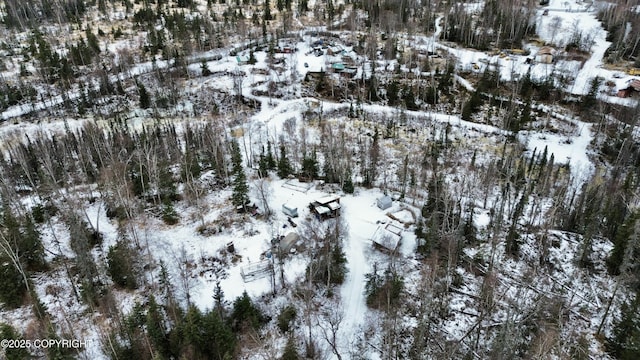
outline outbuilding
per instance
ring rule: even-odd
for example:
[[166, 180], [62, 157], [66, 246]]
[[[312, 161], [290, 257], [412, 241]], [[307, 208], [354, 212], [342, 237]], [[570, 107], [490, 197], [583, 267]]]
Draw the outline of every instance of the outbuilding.
[[377, 205], [381, 210], [385, 210], [391, 207], [392, 205], [392, 198], [386, 195], [377, 199]]
[[633, 79], [628, 81], [626, 87], [622, 88], [618, 90], [617, 96], [623, 98], [630, 97], [634, 95], [634, 93], [639, 93], [640, 91], [640, 79]]
[[374, 245], [375, 246], [380, 249], [392, 252], [396, 250], [402, 239], [402, 234], [403, 230], [401, 225], [397, 223], [390, 223], [386, 224], [382, 224], [378, 226], [371, 239]]
[[281, 239], [279, 244], [280, 248], [283, 252], [288, 252], [292, 249], [299, 239], [299, 235], [295, 232], [291, 232]]
[[294, 218], [299, 216], [298, 212], [298, 208], [285, 204], [282, 205], [282, 210], [284, 214], [290, 217]]
[[550, 64], [554, 62], [555, 61], [556, 51], [555, 49], [549, 46], [544, 46], [540, 48], [536, 54], [536, 59], [535, 57], [536, 62], [541, 63]]
[[340, 197], [336, 195], [329, 195], [314, 201], [309, 204], [309, 209], [311, 213], [315, 215], [317, 219], [323, 220], [329, 218], [333, 218], [339, 216], [340, 211], [341, 207], [340, 202]]

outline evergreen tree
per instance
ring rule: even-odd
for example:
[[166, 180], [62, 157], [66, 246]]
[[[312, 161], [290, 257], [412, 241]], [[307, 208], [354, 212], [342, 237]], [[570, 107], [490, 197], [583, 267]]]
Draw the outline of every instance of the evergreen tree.
[[232, 201], [233, 205], [237, 207], [241, 206], [243, 207], [249, 203], [249, 198], [248, 194], [249, 190], [242, 162], [242, 157], [239, 146], [236, 140], [232, 140], [232, 153], [233, 177], [234, 175], [233, 184]]
[[269, 21], [273, 19], [273, 18], [270, 11], [270, 0], [266, 0], [264, 1], [263, 14], [263, 24], [267, 21]]
[[188, 309], [178, 329], [175, 329], [172, 333], [173, 336], [179, 336], [184, 342], [185, 349], [182, 350], [183, 353], [192, 353], [191, 357], [196, 357], [195, 355], [200, 353], [201, 349], [205, 347], [207, 340], [204, 336], [203, 331], [203, 327], [202, 314], [198, 308], [192, 305]]
[[138, 82], [137, 85], [139, 97], [139, 104], [140, 108], [145, 109], [147, 109], [151, 107], [151, 100], [150, 96], [145, 87], [143, 84]]
[[299, 354], [296, 346], [294, 337], [293, 336], [289, 336], [286, 343], [283, 354], [280, 358], [280, 360], [301, 360], [302, 358]]
[[39, 271], [46, 270], [47, 266], [44, 254], [44, 249], [40, 237], [40, 233], [37, 229], [31, 216], [25, 216], [24, 229], [21, 237], [20, 246], [21, 259], [27, 270], [34, 271]]
[[17, 308], [22, 304], [23, 298], [26, 293], [26, 288], [22, 274], [18, 270], [12, 260], [6, 256], [0, 256], [0, 303], [2, 303], [9, 308]]
[[263, 325], [266, 319], [262, 314], [260, 310], [256, 307], [246, 291], [234, 301], [231, 316], [232, 323], [235, 330], [239, 330], [249, 325], [251, 328], [256, 329]]
[[528, 196], [526, 193], [524, 193], [517, 204], [515, 209], [511, 220], [511, 224], [508, 231], [506, 239], [506, 252], [510, 254], [515, 255], [518, 253], [520, 244], [521, 242], [519, 233], [517, 232], [517, 228], [518, 222], [523, 214], [524, 208], [527, 202]]
[[634, 300], [622, 304], [620, 317], [614, 325], [612, 337], [608, 339], [607, 347], [609, 352], [618, 359], [627, 360], [640, 359], [640, 297], [636, 295]]
[[202, 76], [208, 76], [212, 74], [208, 66], [207, 61], [203, 59], [201, 62], [200, 69], [201, 67]]
[[178, 223], [180, 219], [179, 215], [175, 209], [172, 202], [168, 201], [165, 201], [162, 206], [162, 208], [161, 217], [164, 223], [168, 225], [174, 225]]
[[302, 163], [301, 175], [305, 180], [310, 181], [315, 180], [318, 176], [319, 171], [317, 158], [315, 149], [310, 156], [304, 155]]
[[476, 242], [477, 238], [477, 230], [474, 224], [474, 207], [472, 203], [468, 208], [468, 210], [464, 222], [462, 230], [462, 234], [465, 240], [468, 244], [472, 244]]
[[289, 175], [293, 173], [293, 170], [288, 158], [286, 152], [284, 144], [280, 144], [280, 158], [278, 159], [277, 172], [279, 177], [283, 179], [288, 177]]
[[374, 102], [379, 100], [378, 91], [377, 86], [378, 88], [378, 82], [375, 76], [376, 75], [372, 73], [370, 77], [367, 81], [367, 100]]
[[[158, 191], [160, 199], [163, 203], [168, 204], [179, 199], [176, 185], [176, 181], [170, 168], [167, 161], [163, 161], [160, 167], [158, 178]], [[143, 183], [148, 183], [147, 176], [144, 171], [142, 176], [138, 175], [138, 185], [133, 186], [140, 186], [140, 192], [144, 188]], [[143, 170], [145, 168], [143, 165]]]
[[229, 327], [215, 310], [209, 310], [204, 316], [202, 320], [203, 329], [206, 336], [206, 345], [204, 349], [208, 359], [232, 359], [234, 355], [237, 340], [235, 335], [230, 327]]
[[437, 87], [441, 92], [445, 94], [449, 94], [451, 86], [453, 85], [453, 80], [455, 67], [453, 62], [449, 62], [446, 70], [439, 78]]
[[523, 97], [528, 99], [531, 94], [533, 90], [533, 82], [531, 78], [531, 68], [528, 68], [527, 72], [523, 78], [522, 79], [520, 89], [520, 95]]
[[636, 224], [640, 218], [640, 212], [636, 211], [628, 216], [626, 220], [618, 231], [614, 240], [614, 246], [606, 262], [608, 267], [609, 273], [613, 275], [619, 275], [623, 269], [627, 271], [631, 274], [635, 274], [638, 267], [636, 259], [640, 256], [640, 251], [637, 247], [640, 243]]
[[275, 170], [276, 168], [276, 162], [274, 158], [270, 141], [268, 141], [267, 144], [267, 148], [266, 161], [267, 169], [271, 170]]
[[298, 4], [298, 8], [299, 12], [303, 13], [309, 11], [308, 4], [308, 0], [299, 0]]
[[328, 19], [331, 22], [333, 22], [335, 14], [335, 8], [333, 2], [333, 0], [327, 0], [326, 5], [326, 11]]
[[99, 42], [97, 37], [92, 31], [91, 27], [87, 27], [85, 34], [87, 38], [87, 45], [93, 54], [99, 54], [101, 51], [99, 46]]
[[393, 81], [388, 84], [386, 91], [387, 101], [387, 102], [389, 106], [395, 106], [398, 104], [399, 100], [399, 89], [397, 81]]
[[7, 244], [17, 255], [21, 266], [30, 271], [41, 271], [46, 269], [46, 263], [44, 257], [44, 249], [40, 238], [40, 234], [35, 225], [31, 216], [24, 217], [24, 224], [21, 224], [19, 219], [13, 216], [10, 210], [6, 208], [3, 212], [2, 221], [3, 232]]
[[386, 269], [383, 276], [378, 275], [377, 266], [374, 266], [372, 273], [366, 274], [367, 281], [365, 287], [366, 302], [368, 306], [378, 309], [386, 308], [386, 305], [396, 306], [400, 298], [400, 296], [404, 288], [404, 281], [396, 271], [390, 267]]
[[288, 305], [281, 311], [277, 318], [278, 329], [279, 328], [281, 332], [286, 333], [290, 328], [291, 323], [296, 319], [297, 313], [295, 307], [292, 305]]
[[147, 306], [147, 311], [145, 319], [145, 329], [156, 351], [166, 357], [170, 357], [169, 345], [169, 340], [167, 335], [166, 324], [167, 320], [160, 306], [156, 301], [154, 296], [150, 295]]
[[586, 111], [590, 110], [596, 104], [598, 91], [600, 86], [604, 79], [596, 75], [596, 77], [592, 78], [589, 84], [589, 90], [587, 94], [583, 98], [580, 106], [581, 110]]
[[342, 188], [345, 193], [349, 194], [353, 194], [355, 190], [355, 187], [351, 178], [351, 174], [349, 172], [346, 174], [346, 178], [344, 181]]
[[373, 185], [373, 183], [377, 177], [380, 153], [380, 135], [378, 127], [376, 125], [372, 139], [371, 145], [369, 149], [369, 157], [368, 166], [365, 171], [364, 178], [364, 186], [368, 187]]
[[464, 104], [461, 115], [462, 119], [468, 121], [472, 120], [472, 114], [478, 111], [478, 110], [483, 103], [480, 92], [479, 86], [472, 94], [468, 101]]
[[136, 255], [133, 250], [128, 244], [126, 239], [119, 239], [114, 246], [110, 246], [107, 256], [108, 272], [115, 284], [124, 288], [131, 289], [135, 289], [138, 287], [137, 276], [135, 269], [135, 263]]
[[411, 111], [415, 111], [419, 109], [419, 108], [415, 101], [415, 96], [412, 88], [408, 86], [405, 86], [402, 91], [406, 109]]
[[264, 153], [264, 146], [260, 155], [259, 154], [259, 159], [258, 163], [259, 165], [258, 174], [260, 178], [263, 178], [268, 176], [268, 164], [267, 159]]
[[510, 130], [515, 133], [519, 132], [521, 130], [522, 126], [525, 126], [533, 120], [532, 114], [531, 101], [527, 100], [522, 110], [521, 115], [519, 121], [515, 122], [514, 121], [514, 125]]
[[[26, 348], [20, 347], [7, 347], [3, 349], [0, 349], [0, 354], [4, 350], [4, 355], [3, 359], [8, 360], [20, 360], [32, 358], [29, 352]], [[22, 340], [22, 336], [11, 326], [7, 324], [0, 323], [0, 339], [5, 340]]]

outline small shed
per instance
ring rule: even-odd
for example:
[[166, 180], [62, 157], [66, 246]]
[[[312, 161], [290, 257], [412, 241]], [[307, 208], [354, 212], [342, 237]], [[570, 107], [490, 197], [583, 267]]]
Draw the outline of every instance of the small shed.
[[553, 63], [555, 59], [556, 51], [555, 49], [549, 46], [542, 46], [538, 51], [535, 58], [536, 62], [542, 63], [549, 64]]
[[340, 72], [344, 70], [345, 70], [345, 65], [342, 63], [333, 63], [331, 66], [332, 70], [335, 72]]
[[381, 210], [385, 210], [391, 207], [392, 205], [392, 198], [386, 195], [377, 199], [377, 205]]
[[246, 64], [248, 63], [250, 59], [249, 56], [243, 55], [239, 55], [235, 57], [238, 64]]
[[290, 217], [294, 218], [299, 216], [298, 212], [298, 208], [285, 204], [282, 205], [282, 210], [284, 214]]

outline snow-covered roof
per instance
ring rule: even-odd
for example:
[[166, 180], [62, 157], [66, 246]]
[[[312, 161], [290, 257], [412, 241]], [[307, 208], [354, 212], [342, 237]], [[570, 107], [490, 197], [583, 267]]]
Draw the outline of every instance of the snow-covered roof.
[[329, 209], [333, 211], [337, 210], [341, 208], [341, 205], [339, 203], [335, 202], [332, 202], [326, 205]]
[[314, 209], [317, 214], [322, 215], [330, 212], [331, 211], [328, 207], [324, 206], [316, 206]]
[[555, 55], [556, 51], [555, 49], [549, 46], [543, 46], [538, 50], [537, 55]]
[[396, 249], [402, 239], [402, 228], [394, 223], [388, 223], [390, 224], [382, 225], [378, 226], [371, 239], [374, 243], [392, 251]]
[[324, 197], [323, 197], [316, 200], [316, 203], [323, 205], [336, 201], [340, 199], [340, 197], [336, 195], [329, 195]]

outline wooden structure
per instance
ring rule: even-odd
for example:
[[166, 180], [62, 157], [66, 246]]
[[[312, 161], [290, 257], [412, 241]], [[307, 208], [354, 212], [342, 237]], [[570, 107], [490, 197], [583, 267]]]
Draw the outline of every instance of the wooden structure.
[[556, 50], [549, 46], [542, 46], [538, 51], [535, 58], [536, 62], [550, 64], [554, 62], [556, 53]]
[[322, 220], [329, 218], [333, 218], [339, 216], [341, 207], [340, 202], [340, 197], [336, 195], [329, 195], [314, 201], [309, 204], [309, 209], [311, 213], [319, 219]]
[[257, 262], [251, 263], [241, 268], [241, 275], [244, 282], [249, 282], [266, 276], [272, 274], [273, 270], [273, 265], [271, 260], [264, 260]]
[[640, 79], [633, 79], [629, 81], [628, 80], [627, 87], [626, 88], [622, 88], [618, 90], [617, 95], [618, 97], [625, 98], [630, 97], [634, 95], [634, 93], [639, 93], [640, 91]]
[[379, 248], [390, 251], [395, 251], [400, 243], [402, 239], [402, 234], [403, 228], [399, 224], [391, 223], [386, 224], [378, 226], [371, 239], [374, 245]]

